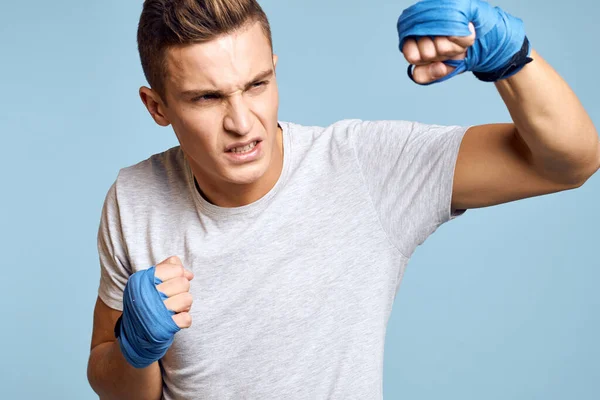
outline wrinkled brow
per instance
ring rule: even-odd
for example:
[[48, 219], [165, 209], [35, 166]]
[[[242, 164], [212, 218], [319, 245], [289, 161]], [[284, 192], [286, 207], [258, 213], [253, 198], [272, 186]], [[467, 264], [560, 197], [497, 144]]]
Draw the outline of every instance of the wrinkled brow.
[[[201, 88], [198, 89], [194, 89], [181, 92], [180, 96], [187, 98], [200, 97], [208, 95], [225, 96], [226, 94], [219, 90], [212, 89], [206, 88], [207, 89]], [[275, 74], [273, 69], [270, 69], [259, 73], [251, 80], [244, 85], [245, 89], [247, 89], [253, 84], [271, 77]]]

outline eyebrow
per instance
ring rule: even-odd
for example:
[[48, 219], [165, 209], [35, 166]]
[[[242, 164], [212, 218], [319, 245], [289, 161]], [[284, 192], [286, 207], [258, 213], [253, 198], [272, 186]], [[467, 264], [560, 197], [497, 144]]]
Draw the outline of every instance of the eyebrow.
[[[213, 89], [195, 89], [191, 90], [187, 90], [180, 93], [182, 97], [190, 98], [201, 97], [206, 95], [210, 95], [225, 96], [225, 95], [222, 91]], [[247, 89], [253, 84], [271, 77], [274, 75], [274, 71], [271, 67], [271, 69], [258, 73], [251, 81], [245, 84], [245, 89]]]

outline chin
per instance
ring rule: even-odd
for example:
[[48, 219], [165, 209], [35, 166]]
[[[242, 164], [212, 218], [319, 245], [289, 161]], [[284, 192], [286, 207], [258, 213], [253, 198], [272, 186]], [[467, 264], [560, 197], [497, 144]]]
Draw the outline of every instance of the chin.
[[254, 166], [246, 166], [237, 170], [233, 170], [228, 172], [228, 181], [234, 184], [241, 185], [249, 185], [253, 184], [257, 182], [264, 176], [268, 169], [268, 165], [263, 165], [263, 162], [258, 165]]

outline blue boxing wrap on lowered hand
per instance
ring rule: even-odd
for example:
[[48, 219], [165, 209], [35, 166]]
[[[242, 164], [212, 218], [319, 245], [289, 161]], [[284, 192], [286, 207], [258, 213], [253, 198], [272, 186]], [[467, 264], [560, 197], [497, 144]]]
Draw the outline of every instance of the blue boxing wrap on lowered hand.
[[[401, 52], [406, 39], [411, 37], [460, 36], [470, 36], [469, 23], [472, 22], [475, 28], [476, 38], [475, 43], [467, 49], [466, 57], [462, 60], [448, 60], [443, 63], [456, 68], [451, 73], [444, 77], [425, 85], [441, 82], [466, 71], [471, 71], [478, 75], [492, 75], [500, 72], [501, 78], [507, 78], [515, 74], [526, 64], [531, 61], [530, 51], [525, 33], [523, 20], [512, 16], [497, 7], [493, 7], [485, 1], [479, 0], [422, 0], [404, 11], [399, 18], [397, 26], [400, 41], [399, 46]], [[523, 51], [524, 43], [527, 43], [526, 56], [516, 65], [512, 65], [515, 55]], [[412, 76], [412, 64], [408, 71], [410, 78], [414, 80]]]
[[118, 340], [121, 351], [128, 362], [136, 368], [143, 368], [162, 358], [172, 343], [174, 336], [180, 329], [172, 318], [175, 313], [167, 308], [163, 302], [168, 297], [163, 293], [158, 291], [155, 285], [162, 284], [161, 280], [155, 276], [155, 266], [146, 270], [135, 272], [129, 279], [125, 288], [123, 298], [123, 311]]

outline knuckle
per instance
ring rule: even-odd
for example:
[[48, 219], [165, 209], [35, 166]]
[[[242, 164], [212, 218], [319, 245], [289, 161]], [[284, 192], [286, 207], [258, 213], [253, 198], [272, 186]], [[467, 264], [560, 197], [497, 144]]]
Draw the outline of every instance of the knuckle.
[[430, 60], [436, 57], [436, 51], [435, 46], [433, 42], [430, 38], [421, 38], [418, 43], [419, 50], [424, 61], [425, 60]]
[[187, 312], [182, 312], [184, 313], [180, 313], [178, 316], [179, 323], [181, 328], [188, 328], [190, 327], [192, 323], [192, 319], [191, 315]]
[[441, 39], [438, 38], [435, 42], [435, 46], [438, 54], [445, 56], [449, 56], [453, 54], [454, 52], [454, 48], [451, 43], [447, 40]]
[[190, 307], [192, 305], [193, 301], [193, 297], [191, 293], [187, 292], [185, 293], [184, 294], [183, 301], [186, 307]]
[[414, 63], [419, 61], [419, 53], [418, 48], [415, 41], [412, 39], [408, 39], [405, 43], [403, 47], [403, 52], [405, 57], [409, 63]]
[[428, 47], [426, 49], [425, 47], [421, 53], [423, 60], [428, 61], [430, 61], [436, 58], [436, 50]]
[[419, 62], [420, 60], [418, 53], [414, 52], [406, 52], [405, 55], [405, 57], [409, 63], [414, 64]]
[[190, 287], [190, 282], [187, 278], [183, 277], [178, 277], [177, 279], [177, 283], [179, 287], [180, 287], [182, 292], [186, 292], [189, 291]]

